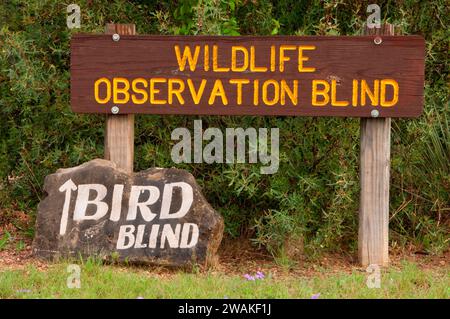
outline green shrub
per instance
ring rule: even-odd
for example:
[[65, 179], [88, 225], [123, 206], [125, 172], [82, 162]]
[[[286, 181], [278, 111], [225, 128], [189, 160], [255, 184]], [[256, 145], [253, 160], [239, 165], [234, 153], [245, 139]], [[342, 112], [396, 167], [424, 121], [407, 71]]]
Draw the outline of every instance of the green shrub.
[[[103, 155], [104, 120], [102, 116], [73, 114], [69, 107], [69, 40], [73, 32], [103, 32], [105, 22], [135, 23], [139, 34], [294, 34], [301, 35], [325, 34], [358, 35], [367, 16], [365, 9], [369, 2], [349, 1], [190, 0], [168, 1], [76, 1], [82, 9], [81, 30], [69, 31], [66, 26], [66, 7], [61, 1], [23, 0], [5, 0], [0, 5], [0, 205], [2, 211], [20, 209], [33, 216], [41, 196], [44, 177], [62, 167], [74, 166]], [[135, 169], [139, 170], [154, 166], [166, 167], [175, 166], [189, 170], [196, 177], [209, 201], [225, 217], [226, 233], [232, 237], [247, 236], [276, 255], [285, 251], [286, 239], [300, 238], [308, 254], [324, 251], [355, 250], [357, 240], [359, 135], [359, 120], [336, 118], [248, 117], [201, 117], [204, 127], [280, 127], [280, 170], [274, 175], [261, 175], [257, 164], [184, 164], [174, 165], [169, 155], [174, 142], [169, 137], [175, 127], [193, 128], [194, 117], [178, 116], [136, 116]], [[400, 26], [404, 34], [422, 34], [427, 40], [425, 113], [421, 118], [413, 120], [393, 120], [391, 184], [391, 242], [400, 245], [413, 243], [432, 253], [440, 253], [448, 248], [450, 197], [449, 157], [448, 56], [448, 13], [445, 1], [380, 1], [383, 20]]]

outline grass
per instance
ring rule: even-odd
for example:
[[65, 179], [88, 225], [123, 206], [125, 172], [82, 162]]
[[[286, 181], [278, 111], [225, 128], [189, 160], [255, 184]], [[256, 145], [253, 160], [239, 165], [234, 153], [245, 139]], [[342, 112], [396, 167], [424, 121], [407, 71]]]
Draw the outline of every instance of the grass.
[[138, 298], [219, 298], [308, 298], [320, 292], [320, 298], [450, 298], [450, 274], [448, 267], [429, 269], [421, 269], [411, 262], [404, 262], [399, 269], [389, 268], [382, 271], [380, 288], [368, 288], [366, 284], [368, 274], [362, 271], [354, 270], [350, 273], [344, 271], [331, 274], [324, 268], [311, 276], [305, 277], [294, 276], [288, 273], [282, 276], [274, 276], [270, 273], [266, 273], [266, 278], [254, 281], [248, 281], [240, 274], [229, 275], [212, 272], [188, 273], [179, 271], [164, 275], [153, 273], [141, 267], [126, 268], [101, 264], [97, 262], [89, 261], [81, 265], [81, 288], [68, 289], [66, 284], [69, 274], [67, 270], [68, 263], [52, 264], [47, 270], [41, 271], [31, 264], [20, 270], [0, 270], [0, 298]]

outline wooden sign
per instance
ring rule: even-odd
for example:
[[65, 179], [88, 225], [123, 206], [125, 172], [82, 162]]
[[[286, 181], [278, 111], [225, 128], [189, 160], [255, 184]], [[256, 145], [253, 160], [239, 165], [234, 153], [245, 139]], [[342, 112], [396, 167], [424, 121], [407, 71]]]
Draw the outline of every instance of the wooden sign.
[[74, 112], [85, 113], [119, 113], [241, 115], [269, 115], [378, 117], [418, 117], [423, 108], [424, 65], [425, 47], [424, 39], [419, 36], [315, 36], [307, 37], [289, 36], [263, 37], [185, 36], [74, 35], [71, 42], [71, 104]]

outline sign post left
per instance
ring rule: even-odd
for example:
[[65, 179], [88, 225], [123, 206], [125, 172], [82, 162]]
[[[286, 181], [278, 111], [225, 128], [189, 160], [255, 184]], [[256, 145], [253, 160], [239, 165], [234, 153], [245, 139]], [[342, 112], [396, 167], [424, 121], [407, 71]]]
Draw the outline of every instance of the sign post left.
[[[106, 115], [105, 144], [105, 159], [109, 160], [115, 163], [117, 167], [124, 170], [128, 173], [133, 172], [134, 152], [134, 114], [120, 114], [120, 108], [116, 107], [112, 107], [111, 114]], [[136, 33], [135, 24], [106, 24], [106, 34], [111, 34], [111, 41], [120, 41], [120, 35], [135, 35]], [[114, 55], [114, 52], [109, 53]]]

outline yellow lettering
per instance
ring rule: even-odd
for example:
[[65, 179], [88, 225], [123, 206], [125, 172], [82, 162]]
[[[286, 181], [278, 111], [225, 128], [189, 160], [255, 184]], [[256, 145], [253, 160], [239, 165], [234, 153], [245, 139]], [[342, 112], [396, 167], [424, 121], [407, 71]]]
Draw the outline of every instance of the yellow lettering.
[[195, 71], [200, 51], [200, 46], [195, 46], [195, 48], [194, 57], [189, 46], [184, 46], [183, 56], [181, 57], [180, 49], [178, 45], [175, 45], [175, 51], [178, 64], [180, 71], [184, 71], [186, 66], [186, 60], [188, 60], [189, 66], [191, 71]]
[[[173, 96], [174, 94], [177, 98], [180, 104], [182, 105], [184, 104], [184, 100], [181, 94], [184, 91], [185, 87], [184, 81], [180, 79], [169, 79], [168, 82], [168, 102], [171, 106], [173, 103]], [[177, 86], [179, 87], [175, 89], [173, 85], [175, 84], [179, 85]]]
[[253, 85], [254, 88], [253, 93], [253, 103], [255, 106], [259, 105], [259, 80], [254, 80]]
[[204, 48], [204, 71], [209, 71], [209, 45], [205, 45]]
[[369, 87], [366, 81], [367, 80], [361, 80], [361, 105], [364, 106], [366, 105], [366, 95], [370, 98], [372, 107], [373, 106], [377, 106], [378, 104], [379, 90], [379, 80], [374, 80], [374, 91], [372, 92]]
[[255, 66], [255, 59], [256, 61], [255, 52], [255, 48], [256, 47], [252, 46], [250, 48], [250, 71], [253, 72], [265, 72], [267, 71], [267, 67], [261, 67]]
[[[399, 87], [398, 82], [392, 79], [385, 79], [381, 80], [381, 88], [380, 105], [383, 107], [390, 107], [396, 104], [397, 104], [399, 95]], [[386, 101], [386, 86], [389, 85], [393, 87], [393, 97], [391, 101]]]
[[[312, 85], [312, 105], [315, 106], [324, 106], [328, 104], [330, 99], [328, 93], [330, 89], [330, 86], [328, 82], [323, 80], [313, 80]], [[319, 101], [317, 100], [317, 96], [322, 96], [324, 97], [323, 101]], [[318, 89], [317, 85], [321, 85], [325, 88], [321, 90]]]
[[164, 78], [151, 78], [150, 81], [150, 103], [153, 104], [165, 104], [168, 102], [165, 100], [158, 100], [155, 98], [155, 94], [160, 93], [160, 90], [155, 88], [155, 84], [158, 83], [166, 83], [167, 80]]
[[147, 88], [148, 84], [148, 80], [147, 82], [144, 78], [137, 78], [132, 81], [132, 91], [135, 93], [139, 94], [143, 97], [141, 98], [136, 97], [136, 94], [132, 94], [131, 98], [133, 103], [136, 104], [144, 104], [148, 99], [148, 95], [147, 90], [142, 89], [137, 87], [137, 84], [142, 84], [144, 88]]
[[271, 51], [270, 56], [271, 57], [270, 62], [270, 70], [271, 72], [275, 72], [276, 64], [276, 47], [272, 45], [271, 47]]
[[353, 82], [352, 91], [352, 106], [355, 107], [357, 106], [358, 102], [358, 86], [359, 88], [358, 80], [353, 79], [352, 84]]
[[[248, 61], [248, 51], [245, 47], [239, 46], [232, 46], [232, 51], [231, 55], [232, 61], [231, 70], [234, 72], [241, 72], [245, 71], [248, 67], [249, 62]], [[243, 55], [243, 65], [239, 67], [237, 65], [237, 52], [241, 52]]]
[[195, 88], [192, 80], [191, 79], [187, 79], [188, 86], [193, 100], [196, 105], [198, 105], [199, 104], [205, 88], [207, 80], [203, 79], [202, 80], [200, 84], [200, 86], [197, 92], [196, 93]]
[[347, 101], [337, 101], [337, 82], [336, 80], [332, 80], [331, 85], [331, 93], [332, 97], [331, 98], [331, 105], [334, 106], [348, 106], [349, 102]]
[[285, 105], [285, 100], [286, 94], [287, 94], [291, 101], [293, 105], [297, 105], [298, 101], [298, 80], [294, 80], [293, 82], [293, 86], [292, 90], [290, 89], [285, 80], [281, 80], [281, 105]]
[[303, 62], [309, 60], [309, 57], [304, 56], [303, 54], [303, 50], [315, 50], [316, 48], [317, 47], [313, 45], [309, 45], [307, 46], [299, 46], [298, 68], [298, 71], [301, 72], [314, 72], [316, 69], [313, 67], [304, 67]]
[[279, 49], [279, 55], [280, 53], [279, 62], [279, 70], [280, 72], [284, 72], [284, 62], [286, 62], [290, 60], [290, 57], [288, 57], [284, 55], [284, 51], [289, 50], [296, 50], [296, 46], [292, 45], [281, 45]]
[[230, 68], [226, 67], [219, 67], [218, 64], [218, 47], [219, 46], [215, 45], [213, 47], [213, 72], [229, 72]]
[[[270, 106], [275, 104], [278, 103], [279, 99], [279, 91], [280, 91], [279, 87], [279, 83], [275, 80], [268, 80], [264, 82], [262, 88], [262, 99], [265, 104]], [[269, 100], [267, 96], [268, 94], [268, 86], [271, 85], [272, 85], [274, 89], [274, 96], [272, 100]]]
[[[94, 86], [94, 94], [96, 102], [100, 104], [104, 104], [108, 103], [111, 97], [111, 85], [110, 80], [106, 79], [108, 78], [103, 77], [95, 81]], [[106, 97], [102, 99], [99, 95], [99, 87], [101, 83], [105, 83], [106, 85]]]
[[250, 81], [247, 79], [230, 79], [229, 82], [231, 84], [236, 84], [237, 88], [237, 104], [240, 105], [242, 104], [242, 88], [243, 84], [248, 84]]
[[223, 87], [222, 81], [218, 79], [219, 80], [215, 80], [214, 86], [211, 92], [211, 94], [208, 103], [209, 105], [213, 105], [216, 97], [220, 97], [222, 99], [222, 103], [223, 105], [227, 105], [228, 104], [228, 100], [226, 96], [225, 91]]
[[[130, 87], [129, 81], [125, 78], [113, 78], [113, 102], [117, 104], [124, 104], [128, 102], [130, 98], [130, 95], [128, 91], [129, 91]], [[124, 87], [120, 88], [118, 87], [119, 83], [124, 85]], [[119, 98], [119, 94], [123, 94], [123, 98]]]

